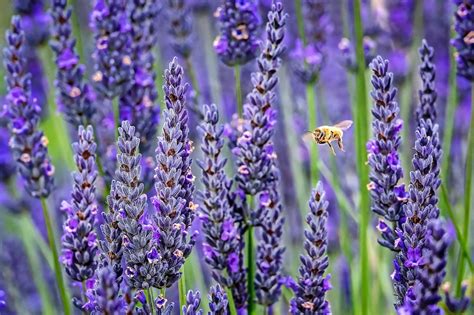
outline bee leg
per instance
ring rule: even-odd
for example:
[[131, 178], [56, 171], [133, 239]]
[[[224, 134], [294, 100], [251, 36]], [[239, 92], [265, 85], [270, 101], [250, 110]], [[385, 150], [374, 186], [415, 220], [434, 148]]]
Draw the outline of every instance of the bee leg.
[[333, 154], [336, 155], [335, 151], [333, 147], [330, 142], [327, 142], [328, 145], [331, 149]]
[[339, 147], [342, 152], [346, 152], [344, 150], [342, 139], [341, 137], [340, 139], [338, 139], [337, 143]]

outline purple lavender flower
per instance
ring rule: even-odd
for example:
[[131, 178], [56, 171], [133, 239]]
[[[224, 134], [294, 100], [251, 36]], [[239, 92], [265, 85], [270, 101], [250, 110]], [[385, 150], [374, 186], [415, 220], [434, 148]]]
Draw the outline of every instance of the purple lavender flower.
[[474, 81], [474, 9], [474, 1], [470, 0], [454, 0], [454, 3], [458, 6], [455, 14], [455, 25], [456, 37], [452, 40], [452, 44], [456, 49], [457, 53], [456, 57], [457, 65], [457, 74], [468, 79], [466, 80]]
[[446, 232], [443, 226], [439, 220], [434, 220], [429, 225], [427, 230], [426, 241], [423, 254], [424, 263], [422, 268], [418, 269], [417, 279], [415, 283], [406, 294], [405, 304], [399, 312], [404, 310], [408, 314], [443, 314], [442, 309], [436, 304], [442, 299], [438, 293], [446, 273], [445, 269], [447, 262], [447, 251], [450, 243], [449, 236]]
[[274, 180], [268, 184], [267, 189], [259, 195], [259, 207], [256, 214], [260, 234], [260, 238], [257, 245], [257, 267], [255, 279], [256, 296], [260, 305], [270, 306], [277, 302], [281, 293], [281, 281], [283, 265], [283, 254], [285, 250], [283, 243], [283, 226], [285, 221], [283, 217], [279, 189], [280, 178], [278, 168], [273, 165], [273, 176]]
[[92, 92], [89, 85], [84, 82], [84, 73], [85, 69], [84, 65], [79, 64], [79, 57], [75, 51], [75, 46], [76, 42], [72, 35], [71, 17], [72, 13], [71, 8], [67, 8], [67, 0], [53, 0], [52, 4], [51, 13], [53, 20], [51, 46], [56, 55], [56, 59], [57, 71], [55, 83], [57, 96], [57, 101], [60, 108], [64, 113], [67, 121], [76, 128], [80, 125], [86, 125], [91, 123], [96, 110], [91, 101], [90, 93]]
[[292, 66], [295, 73], [305, 84], [317, 81], [320, 72], [325, 63], [326, 57], [325, 47], [327, 40], [327, 36], [331, 29], [329, 20], [329, 16], [327, 12], [328, 6], [324, 0], [303, 0], [303, 6], [305, 29], [305, 38], [298, 38], [295, 43], [295, 46], [291, 53], [292, 61]]
[[164, 114], [164, 123], [162, 135], [158, 139], [158, 146], [156, 150], [155, 188], [156, 194], [152, 200], [156, 211], [153, 218], [154, 225], [159, 236], [157, 240], [157, 248], [163, 263], [166, 267], [157, 280], [155, 286], [159, 288], [169, 287], [181, 277], [180, 269], [191, 252], [195, 242], [195, 234], [190, 236], [188, 231], [192, 224], [197, 206], [192, 200], [192, 194], [194, 190], [194, 178], [191, 172], [191, 163], [190, 154], [193, 148], [189, 139], [188, 117], [185, 94], [189, 86], [183, 82], [183, 70], [174, 57], [165, 73], [165, 83], [163, 87], [166, 107]]
[[210, 314], [215, 315], [224, 315], [228, 314], [228, 301], [226, 293], [219, 284], [216, 285], [211, 287], [208, 295]]
[[373, 92], [370, 93], [374, 103], [372, 110], [373, 120], [372, 124], [373, 138], [367, 143], [368, 157], [368, 163], [370, 167], [370, 183], [368, 187], [370, 191], [372, 202], [372, 211], [382, 217], [377, 226], [382, 236], [377, 240], [381, 245], [394, 251], [398, 251], [395, 244], [397, 237], [394, 228], [398, 226], [403, 217], [403, 205], [406, 199], [405, 187], [399, 183], [403, 176], [402, 168], [399, 160], [398, 151], [401, 141], [400, 133], [403, 122], [399, 118], [399, 107], [395, 99], [397, 91], [392, 85], [394, 75], [388, 71], [388, 61], [379, 56], [371, 62]]
[[191, 54], [192, 48], [191, 36], [193, 27], [192, 14], [189, 2], [189, 0], [167, 0], [166, 12], [170, 23], [169, 30], [171, 45], [176, 53], [184, 58], [188, 58]]
[[133, 76], [131, 34], [131, 27], [126, 6], [126, 1], [122, 0], [96, 0], [92, 16], [92, 21], [91, 26], [93, 27], [95, 40], [95, 50], [93, 54], [95, 72], [93, 75], [93, 80], [98, 91], [104, 97], [108, 99], [112, 99], [117, 96], [124, 94], [130, 87]]
[[332, 288], [329, 281], [330, 275], [323, 277], [329, 263], [327, 252], [327, 222], [328, 214], [327, 210], [328, 204], [321, 182], [318, 182], [317, 187], [313, 189], [309, 203], [310, 211], [306, 221], [311, 229], [305, 231], [305, 239], [304, 247], [307, 254], [300, 257], [301, 265], [299, 269], [300, 276], [298, 280], [298, 285], [295, 291], [295, 298], [291, 299], [290, 314], [331, 314], [330, 305], [325, 296], [326, 292]]
[[15, 174], [16, 170], [15, 166], [15, 162], [11, 154], [10, 149], [8, 146], [8, 142], [9, 138], [8, 130], [1, 125], [0, 126], [0, 182], [5, 183]]
[[244, 106], [243, 116], [244, 120], [243, 131], [237, 141], [237, 147], [232, 150], [237, 159], [237, 167], [238, 171], [237, 180], [238, 185], [246, 194], [253, 195], [266, 189], [266, 184], [272, 180], [272, 166], [276, 157], [272, 140], [276, 116], [274, 105], [276, 94], [275, 90], [278, 83], [278, 78], [276, 74], [280, 66], [281, 56], [285, 50], [283, 43], [287, 15], [284, 13], [282, 3], [276, 3], [268, 14], [268, 22], [266, 26], [267, 40], [257, 61], [259, 71], [252, 73], [252, 80], [253, 89], [247, 96], [247, 102]]
[[433, 62], [434, 54], [434, 49], [428, 45], [427, 41], [423, 39], [422, 44], [419, 50], [421, 61], [419, 72], [422, 83], [422, 90], [418, 91], [419, 97], [419, 105], [416, 112], [417, 118], [417, 125], [421, 124], [422, 119], [426, 120], [430, 119], [434, 123], [437, 118], [437, 112], [435, 107], [435, 103], [437, 99], [437, 92], [435, 88], [435, 83], [436, 69]]
[[413, 29], [414, 31], [413, 23], [414, 19], [413, 14], [415, 10], [415, 1], [411, 0], [393, 0], [386, 2], [386, 7], [388, 27], [388, 31], [391, 39], [395, 43], [397, 47], [409, 47], [413, 39]]
[[201, 299], [200, 292], [198, 291], [193, 292], [192, 290], [189, 290], [186, 296], [186, 305], [182, 305], [182, 314], [185, 315], [202, 315], [203, 313], [202, 309], [199, 309], [201, 301]]
[[[426, 235], [429, 230], [429, 225], [432, 220], [437, 219], [439, 215], [437, 191], [441, 183], [440, 178], [440, 166], [442, 153], [439, 140], [438, 126], [429, 114], [435, 113], [433, 96], [431, 92], [433, 85], [434, 67], [429, 65], [432, 59], [433, 49], [424, 42], [420, 52], [421, 57], [423, 62], [420, 69], [423, 86], [420, 92], [419, 120], [416, 132], [416, 139], [412, 163], [413, 169], [410, 174], [409, 200], [404, 209], [406, 220], [397, 230], [399, 237], [397, 243], [400, 251], [396, 259], [396, 273], [394, 277], [394, 284], [398, 305], [402, 305], [410, 298], [409, 293], [418, 290], [416, 281], [420, 279], [420, 270], [428, 261], [420, 255], [428, 245]], [[424, 102], [427, 98], [430, 102]]]
[[98, 270], [94, 287], [88, 291], [87, 295], [88, 301], [83, 307], [84, 310], [88, 311], [92, 314], [121, 314], [125, 313], [125, 302], [122, 295], [120, 295], [120, 285], [117, 283], [116, 274], [110, 266], [106, 265]]
[[220, 34], [214, 41], [214, 49], [222, 62], [229, 66], [241, 65], [246, 63], [255, 58], [259, 47], [258, 28], [260, 24], [260, 20], [257, 7], [253, 0], [223, 0], [222, 4], [216, 11], [215, 16], [218, 20], [219, 24]]
[[147, 289], [153, 286], [157, 274], [161, 272], [159, 263], [160, 257], [154, 245], [155, 243], [152, 227], [147, 223], [148, 219], [145, 212], [147, 207], [147, 196], [143, 193], [144, 185], [140, 182], [141, 170], [141, 154], [139, 154], [139, 145], [140, 141], [135, 135], [135, 129], [128, 121], [124, 121], [119, 129], [119, 136], [117, 144], [118, 150], [117, 159], [118, 163], [115, 178], [112, 182], [112, 191], [116, 192], [114, 197], [118, 208], [120, 209], [117, 217], [118, 227], [122, 232], [125, 244], [123, 253], [126, 266], [126, 275], [127, 282], [131, 288], [138, 289]]
[[243, 243], [240, 238], [241, 231], [234, 218], [232, 208], [229, 202], [229, 189], [233, 183], [227, 177], [224, 170], [227, 160], [220, 155], [224, 146], [223, 135], [224, 130], [223, 126], [218, 124], [219, 114], [215, 105], [208, 106], [204, 105], [204, 121], [198, 128], [202, 134], [201, 150], [203, 151], [203, 160], [197, 162], [202, 171], [202, 182], [205, 190], [198, 192], [201, 205], [199, 217], [202, 223], [201, 227], [205, 237], [204, 245], [205, 261], [211, 266], [213, 278], [222, 285], [232, 289], [236, 306], [240, 308], [245, 307], [247, 299], [246, 280], [246, 274], [242, 252], [243, 248]]
[[82, 282], [92, 278], [97, 267], [97, 237], [94, 227], [95, 217], [97, 210], [95, 195], [97, 174], [95, 160], [96, 145], [94, 141], [93, 130], [90, 125], [86, 129], [80, 125], [78, 132], [78, 141], [72, 145], [75, 153], [74, 157], [77, 169], [72, 175], [74, 183], [70, 202], [63, 201], [60, 209], [66, 213], [67, 218], [63, 225], [62, 248], [62, 261], [68, 274], [72, 280]]
[[156, 315], [171, 315], [174, 307], [174, 303], [166, 303], [168, 302], [166, 298], [161, 295], [157, 297], [154, 302], [155, 304]]
[[156, 74], [153, 68], [154, 61], [153, 48], [155, 43], [156, 31], [154, 24], [156, 19], [158, 5], [156, 0], [134, 0], [131, 5], [131, 16], [132, 51], [131, 53], [134, 75], [131, 88], [120, 99], [120, 120], [129, 120], [135, 127], [140, 139], [141, 149], [143, 153], [148, 152], [156, 134], [159, 120], [159, 107], [157, 103], [158, 93], [155, 84]]
[[44, 10], [44, 4], [42, 0], [30, 0], [26, 1], [22, 0], [14, 0], [13, 5], [16, 12], [21, 15], [22, 25], [24, 29], [27, 44], [31, 47], [35, 47], [41, 45], [47, 41], [49, 34], [49, 25], [50, 19], [48, 15]]
[[7, 47], [4, 51], [4, 62], [6, 69], [6, 78], [8, 90], [7, 103], [5, 110], [11, 137], [9, 143], [20, 174], [26, 182], [25, 187], [29, 194], [36, 198], [48, 197], [53, 187], [54, 183], [53, 177], [54, 173], [54, 167], [50, 161], [47, 148], [48, 140], [38, 128], [41, 109], [37, 104], [35, 99], [31, 98], [31, 80], [25, 68], [25, 61], [23, 57], [24, 37], [24, 33], [20, 26], [20, 17], [14, 16], [11, 23], [11, 28], [7, 33], [6, 39]]

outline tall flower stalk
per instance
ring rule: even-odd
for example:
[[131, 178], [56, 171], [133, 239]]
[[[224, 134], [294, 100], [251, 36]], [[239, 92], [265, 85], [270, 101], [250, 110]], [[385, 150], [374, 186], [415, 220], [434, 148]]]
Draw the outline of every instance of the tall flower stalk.
[[[191, 172], [191, 160], [190, 155], [193, 149], [192, 144], [189, 139], [188, 118], [185, 95], [188, 88], [187, 84], [183, 82], [183, 70], [174, 57], [165, 73], [165, 83], [163, 87], [166, 108], [163, 114], [164, 123], [162, 134], [158, 139], [158, 146], [156, 150], [155, 188], [156, 194], [152, 200], [155, 210], [153, 217], [153, 222], [159, 237], [157, 241], [157, 250], [161, 258], [161, 262], [166, 266], [154, 285], [158, 288], [168, 288], [179, 280], [184, 289], [184, 281], [181, 270], [186, 259], [190, 254], [195, 242], [195, 234], [189, 235], [189, 230], [194, 219], [197, 206], [192, 199], [192, 194], [194, 190], [194, 178]], [[184, 298], [180, 293], [180, 301]]]
[[55, 235], [46, 200], [50, 194], [54, 185], [54, 167], [51, 163], [47, 150], [48, 140], [38, 128], [41, 109], [31, 94], [31, 76], [26, 72], [24, 54], [25, 36], [20, 24], [19, 16], [13, 16], [11, 23], [11, 27], [6, 36], [7, 46], [4, 51], [4, 63], [7, 71], [6, 78], [8, 92], [7, 97], [6, 115], [9, 119], [10, 140], [9, 142], [20, 176], [24, 179], [27, 192], [34, 198], [40, 199], [48, 234], [49, 244], [51, 249], [56, 279], [65, 315], [71, 314], [70, 304], [60, 265]]
[[327, 229], [328, 209], [328, 202], [321, 183], [319, 181], [312, 193], [309, 202], [310, 213], [308, 215], [306, 221], [309, 227], [305, 232], [305, 248], [306, 254], [300, 257], [301, 263], [299, 270], [299, 276], [297, 285], [295, 289], [295, 297], [291, 301], [290, 310], [291, 314], [331, 314], [330, 304], [326, 299], [326, 292], [331, 289], [331, 285], [329, 281], [330, 275], [324, 276], [329, 263], [329, 259], [327, 254], [328, 236]]

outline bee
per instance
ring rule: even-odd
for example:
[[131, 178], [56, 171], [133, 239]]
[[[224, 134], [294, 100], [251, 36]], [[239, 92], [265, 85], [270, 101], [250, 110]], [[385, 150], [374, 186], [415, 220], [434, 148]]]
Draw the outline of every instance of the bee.
[[322, 126], [318, 127], [314, 130], [305, 134], [304, 139], [310, 140], [314, 140], [318, 144], [327, 144], [331, 149], [333, 154], [336, 155], [335, 151], [331, 143], [331, 142], [336, 141], [340, 150], [344, 152], [343, 141], [343, 132], [351, 127], [353, 123], [351, 120], [344, 120], [332, 126]]

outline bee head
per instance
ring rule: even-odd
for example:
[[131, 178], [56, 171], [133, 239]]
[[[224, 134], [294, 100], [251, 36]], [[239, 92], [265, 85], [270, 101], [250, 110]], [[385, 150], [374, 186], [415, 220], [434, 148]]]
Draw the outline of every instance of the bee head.
[[321, 138], [321, 136], [322, 138], [324, 134], [323, 132], [320, 128], [316, 128], [313, 132], [314, 138], [317, 140]]

